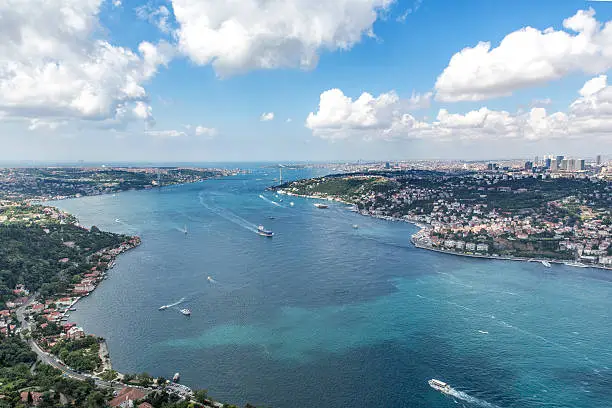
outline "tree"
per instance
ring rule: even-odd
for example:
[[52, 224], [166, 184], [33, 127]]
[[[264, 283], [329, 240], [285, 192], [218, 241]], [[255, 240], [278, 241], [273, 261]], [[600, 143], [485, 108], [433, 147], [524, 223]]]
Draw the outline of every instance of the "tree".
[[168, 380], [164, 377], [163, 376], [159, 376], [157, 379], [157, 385], [160, 386], [165, 386]]
[[117, 373], [116, 371], [111, 369], [112, 370], [105, 370], [100, 376], [101, 379], [105, 381], [112, 381], [116, 379], [117, 377]]
[[201, 389], [197, 389], [199, 390], [195, 390], [193, 395], [194, 395], [195, 402], [196, 401], [200, 403], [205, 403], [208, 398], [207, 391], [208, 390]]
[[89, 395], [86, 400], [86, 407], [89, 408], [102, 408], [106, 406], [106, 403], [104, 395], [100, 392], [99, 391], [95, 391]]

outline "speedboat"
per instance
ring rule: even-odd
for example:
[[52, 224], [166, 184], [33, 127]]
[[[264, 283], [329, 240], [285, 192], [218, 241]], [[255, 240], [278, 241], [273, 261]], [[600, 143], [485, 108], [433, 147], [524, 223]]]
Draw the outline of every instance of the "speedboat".
[[320, 209], [324, 209], [328, 208], [328, 205], [320, 203], [315, 203], [314, 205], [315, 207]]
[[273, 237], [274, 233], [272, 231], [268, 230], [265, 229], [264, 226], [260, 225], [258, 228], [257, 233], [262, 236], [269, 237]]
[[186, 309], [181, 309], [180, 311], [183, 315], [188, 316], [192, 315], [191, 314], [191, 313], [190, 309], [184, 308]]
[[158, 308], [160, 309], [157, 310], [161, 310], [159, 311], [167, 309], [169, 307], [168, 305], [164, 305]]
[[448, 394], [450, 393], [451, 389], [450, 385], [446, 383], [436, 379], [430, 379], [429, 381], [428, 379], [428, 384], [434, 389], [443, 393]]
[[546, 267], [549, 267], [550, 269], [551, 265], [550, 262], [549, 262], [545, 260], [541, 260], [540, 262]]

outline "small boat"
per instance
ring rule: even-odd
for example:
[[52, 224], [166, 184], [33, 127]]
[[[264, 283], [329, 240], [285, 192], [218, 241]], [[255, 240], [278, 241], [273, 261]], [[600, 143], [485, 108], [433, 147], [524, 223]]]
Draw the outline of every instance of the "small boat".
[[294, 206], [294, 202], [290, 202], [290, 206]]
[[213, 283], [215, 282], [211, 276], [208, 276], [207, 279], [209, 282]]
[[164, 305], [158, 308], [160, 309], [157, 310], [161, 310], [159, 311], [167, 309], [169, 307], [168, 305]]
[[272, 231], [268, 230], [266, 230], [261, 224], [258, 228], [257, 233], [262, 236], [269, 237], [273, 237], [274, 233]]
[[565, 265], [570, 266], [584, 268], [588, 268], [589, 266], [580, 262], [564, 262]]
[[429, 381], [428, 379], [428, 384], [434, 389], [443, 393], [448, 394], [449, 394], [452, 389], [451, 388], [448, 384], [439, 380], [435, 379], [430, 379]]
[[188, 316], [192, 315], [191, 314], [191, 313], [190, 309], [184, 308], [186, 309], [181, 309], [180, 311], [183, 315]]
[[184, 229], [184, 233], [186, 236], [187, 232], [187, 228], [185, 224]]
[[549, 267], [550, 269], [551, 265], [550, 262], [549, 262], [545, 260], [541, 260], [540, 262], [546, 267]]
[[324, 209], [328, 208], [328, 205], [326, 204], [319, 203], [315, 203], [314, 205], [315, 207], [320, 209]]
[[174, 374], [173, 378], [173, 382], [177, 382], [180, 381], [180, 373], [178, 372]]
[[352, 226], [354, 229], [358, 229], [360, 227], [356, 224], [352, 224], [354, 225]]
[[75, 311], [78, 310], [74, 307], [72, 307], [67, 310], [71, 311]]

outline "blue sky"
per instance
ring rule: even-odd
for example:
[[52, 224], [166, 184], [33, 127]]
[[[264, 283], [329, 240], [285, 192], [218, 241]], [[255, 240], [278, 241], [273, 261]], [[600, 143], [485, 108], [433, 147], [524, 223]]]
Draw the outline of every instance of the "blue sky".
[[[284, 0], [204, 1], [188, 0], [89, 0], [21, 1], [0, 6], [0, 14], [10, 18], [0, 29], [0, 90], [8, 90], [0, 99], [0, 160], [121, 160], [134, 161], [321, 160], [528, 157], [554, 153], [587, 157], [610, 153], [612, 144], [612, 91], [605, 76], [612, 65], [612, 27], [609, 34], [604, 25], [612, 19], [612, 2], [542, 1], [340, 0], [332, 5], [326, 1]], [[535, 31], [526, 33], [520, 41], [499, 42], [530, 25]], [[489, 41], [490, 50], [476, 50], [478, 43]], [[471, 54], [452, 58], [466, 49], [475, 49]]]

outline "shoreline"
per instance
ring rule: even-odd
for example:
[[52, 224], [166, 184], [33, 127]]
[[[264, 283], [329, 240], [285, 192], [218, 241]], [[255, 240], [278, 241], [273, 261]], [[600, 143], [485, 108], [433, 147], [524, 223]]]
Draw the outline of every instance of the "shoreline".
[[[412, 224], [418, 227], [420, 230], [411, 235], [410, 242], [417, 248], [445, 254], [473, 258], [497, 260], [529, 262], [536, 262], [541, 263], [542, 260], [552, 263], [557, 264], [580, 268], [592, 268], [606, 270], [612, 270], [612, 268], [604, 265], [592, 264], [579, 264], [573, 265], [569, 263], [577, 261], [554, 259], [542, 259], [519, 257], [504, 255], [471, 254], [447, 250], [442, 248], [435, 248], [427, 245], [421, 244], [417, 241], [419, 236], [430, 230], [431, 226], [423, 222], [406, 218], [400, 218], [389, 216], [372, 214], [357, 210], [355, 212], [363, 216], [395, 222], [403, 222]], [[280, 189], [275, 191], [279, 194], [304, 198], [331, 201], [335, 201], [343, 204], [355, 206], [355, 204], [336, 197], [326, 197], [310, 195], [301, 195]]]

